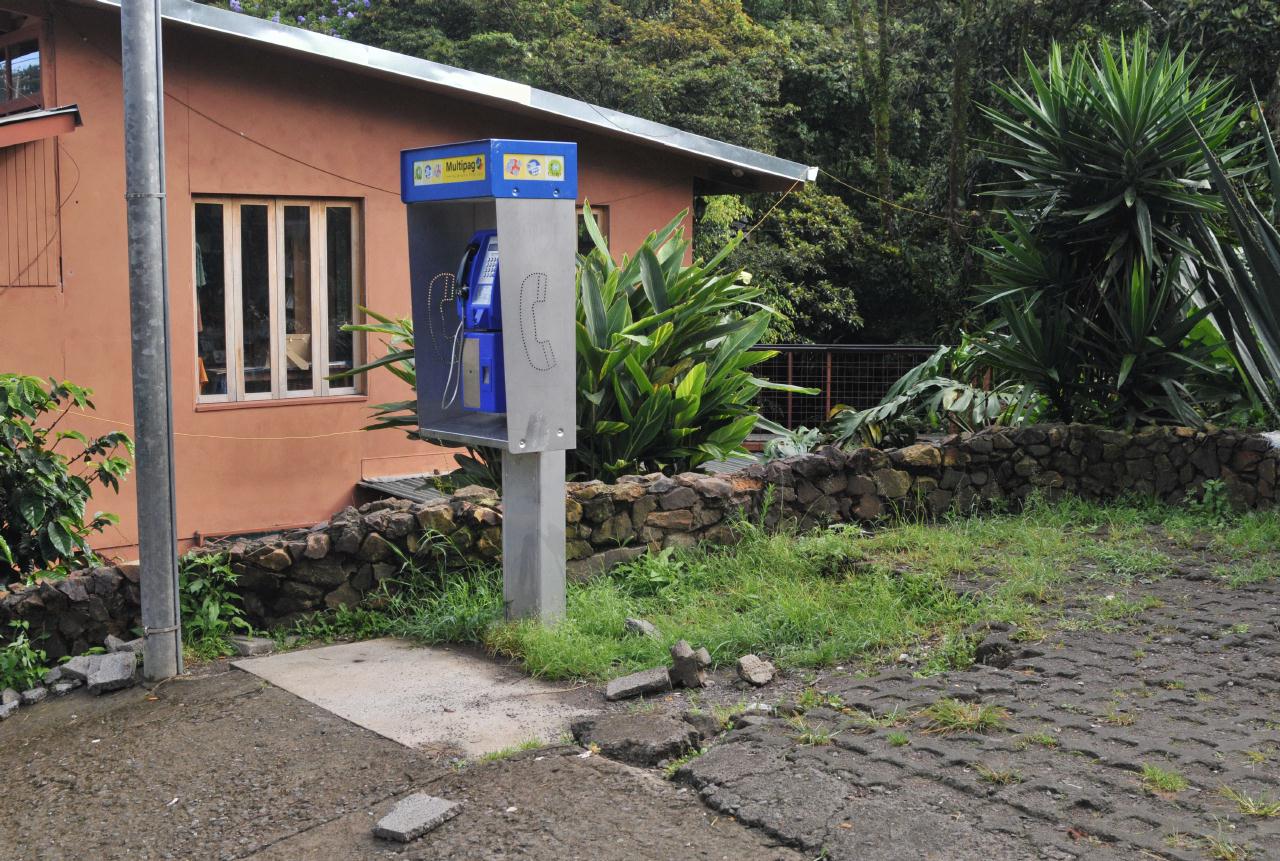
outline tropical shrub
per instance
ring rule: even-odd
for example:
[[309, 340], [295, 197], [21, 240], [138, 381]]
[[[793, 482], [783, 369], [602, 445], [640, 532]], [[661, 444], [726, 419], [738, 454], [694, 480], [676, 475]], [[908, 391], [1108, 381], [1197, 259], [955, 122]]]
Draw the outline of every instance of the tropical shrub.
[[[770, 325], [774, 311], [758, 303], [762, 292], [748, 284], [738, 271], [724, 270], [723, 263], [740, 239], [733, 239], [708, 262], [683, 263], [690, 244], [680, 226], [686, 212], [646, 238], [635, 254], [615, 264], [588, 206], [584, 218], [595, 248], [578, 260], [577, 393], [578, 446], [568, 457], [569, 473], [609, 479], [628, 471], [680, 470], [742, 451], [743, 442], [759, 419], [754, 402], [759, 389], [770, 388], [810, 394], [813, 390], [776, 384], [753, 376], [748, 369], [776, 354], [772, 351], [754, 349]], [[344, 328], [384, 336], [387, 353], [349, 373], [385, 367], [412, 388], [416, 382], [413, 326], [409, 319], [393, 319], [365, 309], [376, 322]], [[377, 405], [369, 429], [400, 428], [416, 438], [417, 401], [410, 399]], [[497, 450], [478, 449], [456, 456], [466, 480], [498, 484]]]
[[56, 429], [71, 409], [92, 409], [91, 390], [50, 379], [47, 384], [35, 377], [8, 373], [0, 374], [0, 396], [5, 402], [0, 414], [0, 567], [5, 583], [40, 572], [61, 573], [98, 562], [89, 545], [90, 537], [118, 520], [114, 515], [98, 511], [86, 520], [85, 512], [95, 484], [118, 490], [120, 478], [127, 474], [133, 449], [128, 435], [118, 431], [91, 438], [77, 431]]
[[763, 291], [746, 283], [739, 271], [725, 271], [721, 265], [742, 239], [736, 236], [708, 261], [683, 264], [690, 245], [680, 225], [687, 213], [680, 213], [662, 229], [648, 236], [634, 255], [615, 263], [588, 206], [583, 217], [595, 248], [579, 260], [578, 281], [577, 352], [579, 446], [572, 455], [578, 471], [604, 480], [634, 470], [686, 469], [742, 451], [743, 442], [760, 419], [754, 401], [761, 388], [813, 392], [757, 378], [747, 369], [776, 355], [776, 351], [754, 350], [769, 327], [774, 311], [758, 303]]
[[1078, 45], [1068, 61], [1055, 43], [1043, 74], [1027, 59], [1030, 90], [1019, 85], [997, 90], [1004, 105], [983, 110], [1000, 136], [991, 157], [1015, 173], [997, 192], [1008, 202], [1005, 231], [993, 233], [993, 247], [982, 249], [990, 281], [981, 292], [982, 301], [995, 311], [995, 320], [972, 340], [976, 362], [1033, 388], [1052, 419], [1124, 424], [1166, 421], [1199, 424], [1204, 414], [1229, 402], [1238, 390], [1214, 355], [1222, 340], [1204, 322], [1213, 309], [1196, 305], [1196, 255], [1190, 240], [1197, 224], [1222, 212], [1222, 199], [1209, 185], [1210, 173], [1196, 131], [1231, 171], [1245, 169], [1243, 148], [1229, 142], [1243, 112], [1224, 80], [1195, 76], [1196, 62], [1165, 47], [1153, 51], [1144, 33], [1113, 49], [1104, 41], [1095, 52]]

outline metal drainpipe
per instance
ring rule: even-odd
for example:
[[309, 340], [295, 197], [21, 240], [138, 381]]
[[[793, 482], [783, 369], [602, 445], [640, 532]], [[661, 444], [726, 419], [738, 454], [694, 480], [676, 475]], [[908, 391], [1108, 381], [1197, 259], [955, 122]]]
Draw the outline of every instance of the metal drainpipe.
[[180, 631], [172, 429], [169, 305], [163, 123], [163, 62], [159, 0], [123, 0], [121, 10], [127, 213], [137, 505], [138, 512], [142, 618], [145, 633], [144, 675], [152, 681], [183, 673]]

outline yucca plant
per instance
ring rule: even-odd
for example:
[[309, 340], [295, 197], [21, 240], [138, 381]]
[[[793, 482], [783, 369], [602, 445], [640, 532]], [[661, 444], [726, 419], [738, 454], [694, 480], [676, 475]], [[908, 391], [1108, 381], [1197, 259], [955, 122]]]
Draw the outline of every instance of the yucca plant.
[[773, 311], [758, 302], [763, 290], [751, 286], [739, 271], [724, 271], [723, 263], [742, 238], [735, 238], [708, 261], [683, 262], [690, 246], [681, 227], [686, 212], [647, 237], [635, 254], [615, 263], [588, 205], [583, 218], [595, 247], [578, 262], [577, 360], [579, 395], [579, 446], [573, 457], [579, 472], [604, 479], [635, 469], [686, 469], [742, 451], [744, 440], [760, 419], [754, 401], [761, 388], [813, 394], [814, 390], [774, 383], [754, 376], [749, 368], [776, 355], [776, 351], [754, 349], [769, 327]]
[[1221, 162], [1206, 139], [1201, 141], [1204, 156], [1213, 176], [1213, 183], [1225, 203], [1227, 219], [1233, 235], [1223, 242], [1205, 222], [1200, 222], [1194, 238], [1205, 260], [1205, 277], [1199, 282], [1205, 304], [1213, 310], [1213, 318], [1247, 383], [1272, 420], [1280, 420], [1280, 398], [1276, 389], [1280, 384], [1280, 234], [1275, 225], [1280, 222], [1280, 162], [1260, 104], [1255, 107], [1266, 155], [1267, 173], [1273, 204], [1269, 217], [1246, 189], [1239, 195], [1233, 186], [1227, 167]]
[[982, 302], [996, 311], [992, 323], [973, 338], [975, 360], [1005, 377], [1026, 383], [1042, 395], [1051, 418], [1128, 424], [1167, 421], [1199, 424], [1205, 411], [1217, 409], [1237, 395], [1232, 379], [1215, 359], [1216, 340], [1201, 323], [1217, 306], [1196, 301], [1198, 255], [1191, 239], [1196, 227], [1223, 212], [1222, 198], [1213, 190], [1197, 131], [1231, 174], [1246, 170], [1246, 147], [1228, 142], [1243, 113], [1224, 81], [1195, 77], [1196, 61], [1165, 47], [1155, 50], [1142, 32], [1114, 50], [1104, 41], [1095, 53], [1079, 45], [1068, 60], [1055, 44], [1043, 73], [1027, 58], [1030, 86], [998, 89], [1004, 108], [983, 108], [1000, 137], [992, 159], [1013, 169], [1014, 177], [994, 191], [1008, 201], [1006, 230], [992, 234], [992, 247], [983, 249], [991, 281], [981, 292]]

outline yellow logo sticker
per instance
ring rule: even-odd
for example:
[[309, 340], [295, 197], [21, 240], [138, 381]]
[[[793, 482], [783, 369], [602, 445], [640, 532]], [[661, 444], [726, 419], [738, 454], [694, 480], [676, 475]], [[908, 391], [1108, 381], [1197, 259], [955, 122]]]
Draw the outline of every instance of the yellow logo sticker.
[[414, 161], [413, 172], [414, 186], [477, 181], [485, 180], [486, 174], [485, 155], [479, 154], [466, 156]]
[[564, 177], [565, 169], [564, 156], [539, 154], [506, 154], [503, 160], [503, 180], [561, 181]]

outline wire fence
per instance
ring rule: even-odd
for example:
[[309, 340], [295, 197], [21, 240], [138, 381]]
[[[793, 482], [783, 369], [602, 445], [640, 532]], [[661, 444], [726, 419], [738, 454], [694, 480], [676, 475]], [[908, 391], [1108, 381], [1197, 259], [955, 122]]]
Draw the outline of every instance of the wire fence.
[[843, 405], [861, 410], [878, 404], [895, 381], [939, 348], [926, 345], [762, 345], [762, 349], [776, 350], [780, 354], [756, 367], [757, 375], [770, 381], [819, 389], [817, 396], [764, 390], [759, 393], [758, 402], [763, 416], [792, 429], [801, 426], [814, 427], [824, 422], [834, 406]]

